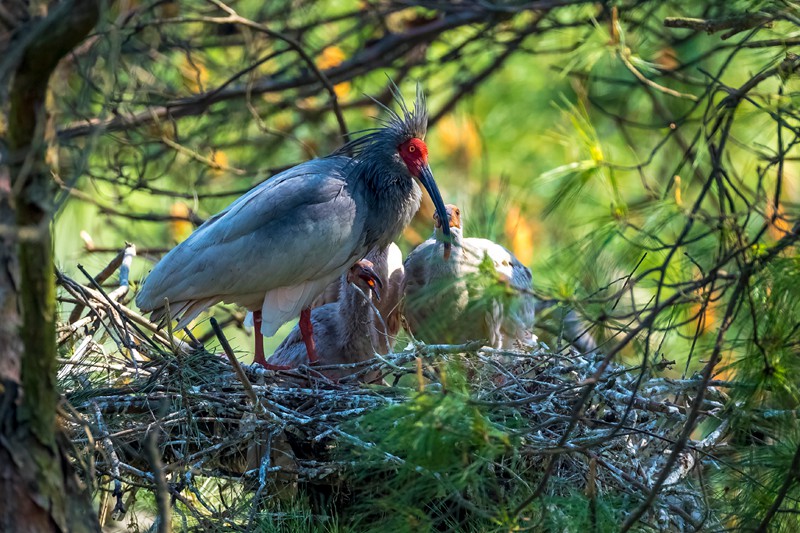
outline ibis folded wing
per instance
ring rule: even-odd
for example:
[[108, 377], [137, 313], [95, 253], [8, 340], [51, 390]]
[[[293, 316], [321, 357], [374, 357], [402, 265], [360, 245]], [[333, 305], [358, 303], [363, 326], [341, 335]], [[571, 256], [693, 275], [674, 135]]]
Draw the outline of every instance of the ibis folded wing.
[[[206, 307], [220, 301], [233, 302], [255, 310], [261, 307], [265, 296], [269, 291], [335, 278], [367, 252], [362, 237], [366, 213], [359, 212], [357, 198], [362, 192], [346, 180], [342, 171], [350, 159], [339, 156], [310, 161], [292, 168], [258, 186], [202, 225], [185, 241], [169, 252], [154, 268], [137, 297], [136, 303], [142, 310], [159, 312], [166, 297], [176, 309], [188, 302], [203, 302]], [[195, 305], [186, 307], [198, 312]]]

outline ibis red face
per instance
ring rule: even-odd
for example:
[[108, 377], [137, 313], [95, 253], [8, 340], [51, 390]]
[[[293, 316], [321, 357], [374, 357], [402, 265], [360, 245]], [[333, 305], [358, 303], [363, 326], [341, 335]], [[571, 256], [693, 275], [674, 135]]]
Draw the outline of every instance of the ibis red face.
[[398, 150], [401, 157], [404, 161], [412, 175], [419, 178], [422, 167], [428, 165], [428, 148], [421, 139], [413, 138], [400, 145]]
[[[461, 213], [459, 208], [454, 204], [446, 204], [446, 208], [449, 219], [449, 224], [450, 228], [456, 228], [461, 229]], [[434, 213], [433, 218], [436, 229], [442, 229], [442, 224], [439, 218], [438, 213]]]
[[[443, 232], [445, 236], [449, 238], [450, 234], [450, 227], [448, 214], [432, 173], [428, 164], [428, 149], [424, 142], [418, 138], [412, 138], [404, 142], [398, 147], [399, 154], [405, 163], [410, 173], [414, 176], [418, 178], [431, 197], [440, 220], [447, 220], [448, 224], [443, 224]], [[449, 239], [445, 242], [445, 248], [444, 253], [445, 259], [449, 258], [451, 246]]]

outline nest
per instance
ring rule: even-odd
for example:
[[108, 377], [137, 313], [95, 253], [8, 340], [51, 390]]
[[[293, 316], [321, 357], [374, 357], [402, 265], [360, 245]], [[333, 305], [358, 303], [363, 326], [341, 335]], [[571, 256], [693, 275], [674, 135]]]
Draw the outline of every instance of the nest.
[[[324, 487], [339, 495], [358, 490], [351, 474], [359, 469], [357, 454], [345, 459], [333, 451], [343, 442], [350, 448], [376, 451], [376, 445], [354, 430], [360, 417], [411, 401], [420, 394], [442, 394], [448, 386], [443, 369], [449, 361], [465, 370], [470, 404], [487, 412], [515, 413], [513, 457], [526, 465], [526, 480], [520, 479], [520, 494], [534, 497], [517, 499], [524, 516], [526, 503], [579, 491], [590, 501], [600, 495], [620, 495], [632, 509], [646, 500], [685, 424], [689, 403], [699, 387], [697, 380], [668, 380], [613, 364], [604, 371], [585, 402], [581, 400], [604, 357], [596, 353], [581, 354], [572, 349], [552, 350], [543, 344], [507, 351], [486, 348], [477, 343], [456, 346], [416, 344], [352, 367], [355, 378], [333, 384], [312, 367], [278, 372], [240, 365], [220, 336], [224, 354], [215, 354], [164, 331], [123, 304], [127, 294], [127, 270], [136, 251], [129, 245], [106, 270], [120, 270], [120, 286], [110, 293], [102, 290], [103, 272], [85, 285], [59, 274], [62, 301], [74, 306], [68, 322], [58, 330], [64, 356], [58, 374], [65, 400], [61, 418], [72, 442], [72, 456], [79, 473], [99, 497], [101, 521], [157, 522], [172, 512], [188, 530], [249, 529], [260, 520], [282, 520], [281, 506], [275, 504]], [[656, 529], [693, 530], [708, 520], [710, 512], [697, 480], [704, 451], [717, 444], [718, 431], [702, 441], [689, 441], [642, 521]], [[154, 494], [157, 510], [144, 519], [130, 509], [142, 492]], [[704, 418], [722, 408], [724, 397], [718, 388], [709, 388], [702, 411]], [[386, 471], [402, 467], [404, 457], [381, 451]], [[384, 384], [364, 386], [356, 378], [378, 373]], [[470, 511], [470, 494], [461, 494], [455, 503]], [[322, 518], [335, 505], [315, 509]]]

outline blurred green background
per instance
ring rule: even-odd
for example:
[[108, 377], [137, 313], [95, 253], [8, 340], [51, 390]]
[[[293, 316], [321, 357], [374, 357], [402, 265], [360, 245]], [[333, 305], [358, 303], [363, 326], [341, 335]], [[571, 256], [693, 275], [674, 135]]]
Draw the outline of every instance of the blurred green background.
[[[407, 96], [418, 79], [424, 86], [435, 121], [428, 133], [431, 165], [446, 201], [462, 206], [467, 235], [491, 238], [509, 247], [533, 272], [538, 294], [570, 301], [592, 322], [651, 298], [656, 280], [644, 281], [620, 303], [585, 302], [585, 297], [634, 270], [659, 265], [667, 252], [643, 249], [657, 241], [674, 241], [711, 162], [704, 139], [710, 112], [725, 94], [712, 88], [714, 75], [726, 87], [736, 87], [783, 58], [789, 45], [741, 49], [715, 35], [662, 27], [664, 17], [723, 14], [757, 6], [734, 3], [638, 2], [601, 5], [581, 4], [539, 13], [520, 8], [504, 20], [446, 30], [434, 42], [413, 47], [400, 59], [334, 87], [351, 132], [373, 126], [379, 108], [364, 98], [386, 94], [387, 78], [396, 79]], [[342, 143], [325, 91], [290, 90], [232, 97], [188, 117], [164, 115], [140, 125], [80, 136], [64, 135], [55, 157], [72, 192], [63, 192], [55, 225], [58, 268], [79, 279], [78, 262], [94, 273], [103, 268], [112, 254], [86, 251], [87, 237], [98, 247], [120, 248], [126, 240], [145, 248], [169, 248], [184, 239], [197, 224], [279, 169], [328, 153]], [[106, 28], [93, 48], [61, 71], [53, 86], [52, 100], [62, 132], [93, 118], [110, 120], [236, 85], [246, 87], [289, 77], [304, 67], [287, 44], [250, 27], [201, 19], [221, 14], [204, 2], [156, 3], [135, 0], [115, 6], [109, 16], [119, 21], [132, 12], [136, 23]], [[389, 36], [441, 19], [445, 11], [367, 2], [259, 2], [246, 0], [232, 3], [238, 14], [298, 38], [320, 69], [334, 69]], [[795, 81], [772, 77], [758, 86], [758, 105], [744, 104], [737, 111], [727, 158], [739, 181], [752, 190], [771, 189], [775, 175], [757, 172], [778, 136], [768, 111], [792, 104]], [[680, 326], [683, 334], [647, 340], [677, 364], [672, 372], [681, 375], [700, 318]], [[695, 240], [666, 271], [668, 279], [692, 279], [695, 260], [705, 265], [713, 259], [714, 238]], [[769, 205], [765, 194], [751, 225], [778, 209], [797, 214], [797, 163], [787, 159], [782, 205]], [[398, 240], [406, 253], [431, 232], [430, 208], [424, 205], [417, 220]], [[791, 23], [780, 21], [758, 31], [758, 39], [792, 39], [798, 33]], [[238, 327], [227, 329], [243, 360], [250, 360], [250, 338]], [[160, 253], [137, 257], [131, 279], [141, 281]], [[693, 313], [685, 304], [663, 319], [676, 323]], [[708, 307], [699, 330], [713, 330], [715, 306]], [[197, 337], [209, 332], [206, 314], [194, 326]], [[290, 328], [289, 323], [266, 346], [271, 351]], [[223, 319], [235, 309], [214, 308], [211, 313]], [[445, 114], [438, 114], [460, 92], [464, 93]], [[502, 62], [484, 78], [479, 75], [502, 57]], [[778, 239], [787, 222], [764, 239]], [[511, 51], [510, 41], [531, 30]], [[612, 333], [596, 330], [598, 337], [614, 339]], [[369, 10], [385, 10], [372, 18]], [[691, 141], [691, 157], [683, 158]]]
[[[140, 248], [132, 275], [134, 290], [160, 256], [240, 195], [284, 168], [333, 152], [343, 141], [331, 97], [313, 70], [326, 74], [350, 132], [374, 126], [381, 109], [365, 94], [389, 104], [389, 80], [395, 80], [407, 97], [420, 82], [428, 97], [431, 121], [427, 139], [432, 167], [445, 200], [461, 206], [467, 235], [491, 238], [510, 248], [532, 270], [536, 294], [577, 310], [601, 342], [600, 353], [617, 353], [638, 385], [664, 377], [691, 377], [710, 360], [720, 398], [700, 428], [686, 420], [687, 434], [664, 437], [664, 441], [686, 443], [698, 457], [697, 479], [726, 527], [753, 530], [773, 503], [787, 511], [777, 520], [791, 529], [797, 515], [798, 407], [800, 403], [800, 282], [796, 225], [800, 217], [798, 80], [800, 9], [791, 2], [644, 0], [597, 2], [424, 2], [425, 7], [390, 1], [245, 0], [229, 2], [127, 0], [109, 7], [97, 32], [60, 66], [51, 84], [48, 161], [61, 188], [54, 234], [58, 268], [84, 283], [78, 264], [98, 273], [127, 240]], [[463, 469], [459, 451], [440, 436], [436, 418], [416, 415], [437, 408], [423, 392], [411, 403], [377, 413], [374, 440], [393, 452], [407, 449], [425, 458], [441, 451], [447, 470], [458, 477]], [[490, 462], [508, 451], [513, 423], [494, 433], [481, 429], [490, 418], [475, 408], [465, 373], [462, 395], [440, 393], [442, 417], [470, 428]], [[194, 323], [193, 332], [219, 354], [207, 318], [218, 317], [242, 360], [252, 360], [252, 338], [238, 324], [244, 312], [231, 306], [217, 306]], [[432, 233], [431, 205], [424, 202], [417, 218], [397, 241], [406, 253]], [[632, 506], [628, 495], [609, 494], [603, 522], [613, 529]], [[421, 490], [404, 493], [414, 506], [433, 484], [423, 485], [416, 474], [394, 480]], [[726, 436], [712, 452], [703, 451], [701, 439], [717, 429]], [[585, 493], [564, 478], [578, 506], [586, 510]], [[644, 481], [636, 493], [650, 491], [653, 472], [636, 472]], [[271, 352], [293, 325], [288, 323], [265, 347]], [[692, 402], [696, 381], [682, 389], [680, 401]], [[552, 499], [541, 508], [559, 507], [572, 520], [571, 507]], [[516, 498], [525, 501], [532, 489], [524, 479]], [[463, 477], [466, 495], [478, 479]], [[116, 344], [106, 344], [108, 355], [119, 356]], [[722, 21], [720, 28], [703, 27], [705, 21]], [[492, 496], [484, 502], [503, 511]]]

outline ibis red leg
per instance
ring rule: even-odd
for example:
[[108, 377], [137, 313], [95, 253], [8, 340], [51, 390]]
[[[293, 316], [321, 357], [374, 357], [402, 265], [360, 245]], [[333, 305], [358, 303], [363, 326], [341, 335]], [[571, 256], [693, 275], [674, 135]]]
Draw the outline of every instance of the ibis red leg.
[[293, 367], [282, 365], [275, 365], [267, 363], [265, 356], [263, 345], [263, 336], [261, 332], [262, 314], [260, 310], [253, 312], [254, 331], [255, 341], [254, 363], [258, 363], [267, 370], [289, 370]]
[[254, 362], [259, 364], [266, 368], [267, 364], [264, 352], [263, 341], [263, 336], [261, 332], [262, 318], [261, 310], [253, 311], [253, 318], [255, 342]]
[[309, 363], [310, 364], [316, 364], [318, 360], [313, 337], [313, 327], [311, 321], [311, 309], [305, 309], [301, 311], [299, 325], [302, 337], [306, 347]]

